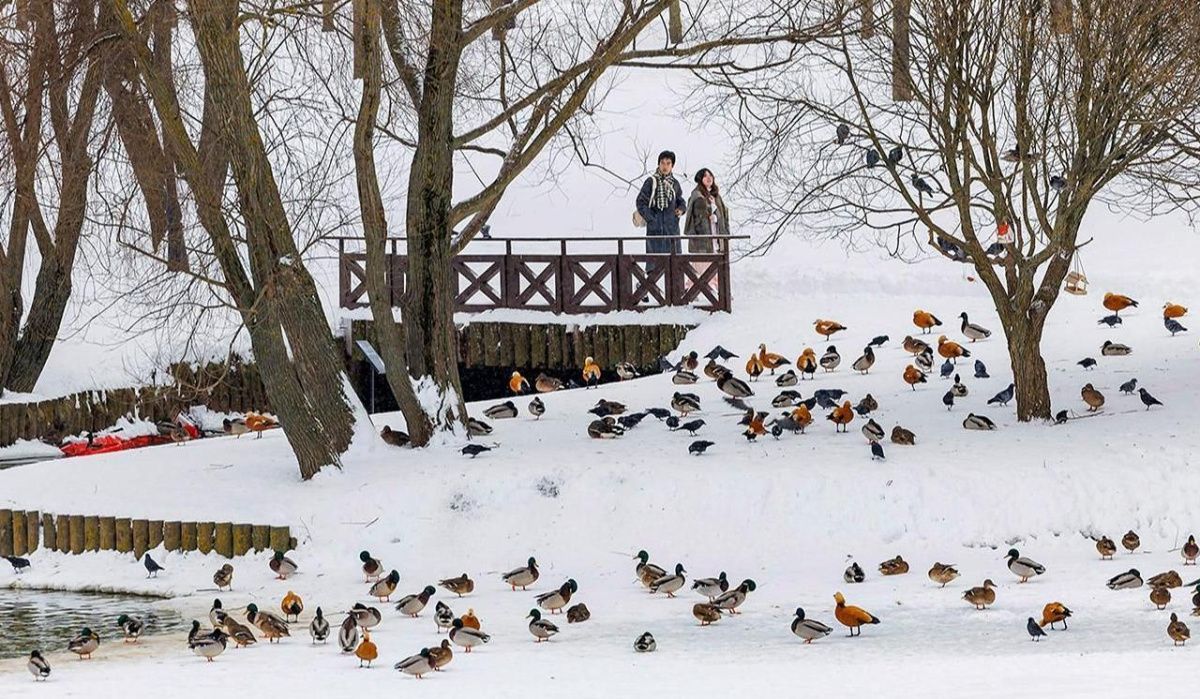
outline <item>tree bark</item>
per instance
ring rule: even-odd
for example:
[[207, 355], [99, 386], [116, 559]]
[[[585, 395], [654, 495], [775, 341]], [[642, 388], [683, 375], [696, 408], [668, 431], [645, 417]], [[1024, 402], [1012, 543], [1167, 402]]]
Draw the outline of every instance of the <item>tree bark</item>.
[[1024, 312], [1001, 312], [1001, 320], [1007, 343], [1013, 374], [1018, 421], [1023, 422], [1051, 418], [1051, 404], [1046, 366], [1040, 350], [1044, 321], [1030, 320]]

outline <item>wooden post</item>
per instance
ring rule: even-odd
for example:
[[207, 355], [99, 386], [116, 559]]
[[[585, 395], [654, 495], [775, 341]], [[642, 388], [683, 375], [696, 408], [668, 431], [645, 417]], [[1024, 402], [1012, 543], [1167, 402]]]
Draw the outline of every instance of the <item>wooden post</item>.
[[164, 522], [160, 520], [149, 520], [147, 523], [147, 531], [146, 550], [152, 550], [158, 547], [163, 542], [164, 536]]
[[1051, 0], [1050, 4], [1051, 20], [1051, 28], [1054, 34], [1071, 34], [1073, 21], [1073, 10], [1071, 0]]
[[668, 35], [672, 44], [678, 44], [683, 42], [683, 30], [681, 9], [679, 0], [673, 0], [669, 6]]
[[39, 545], [39, 529], [41, 520], [40, 513], [36, 511], [30, 511], [26, 513], [26, 553], [32, 553], [38, 549]]
[[95, 552], [100, 550], [100, 532], [99, 517], [94, 515], [90, 515], [83, 518], [84, 546], [84, 551]]
[[24, 511], [14, 510], [11, 515], [11, 527], [12, 531], [11, 535], [12, 555], [19, 556], [24, 556], [28, 551], [26, 544], [26, 514]]
[[69, 517], [70, 525], [70, 552], [75, 555], [83, 553], [85, 549], [85, 520], [83, 515], [72, 515]]
[[322, 13], [322, 30], [325, 32], [331, 32], [335, 30], [334, 20], [335, 6], [335, 0], [323, 0]]
[[54, 551], [57, 547], [57, 532], [55, 527], [53, 514], [45, 513], [42, 516], [42, 527], [45, 547], [47, 551]]
[[130, 553], [134, 549], [133, 545], [132, 526], [130, 518], [115, 518], [115, 550], [121, 553]]
[[214, 550], [220, 555], [227, 558], [232, 558], [234, 554], [233, 537], [233, 524], [226, 522], [216, 524], [214, 530]]
[[255, 552], [259, 552], [267, 549], [270, 544], [270, 527], [265, 525], [252, 525], [252, 546]]
[[201, 553], [206, 555], [212, 551], [213, 547], [214, 530], [215, 524], [212, 522], [201, 522], [197, 524], [197, 550]]
[[0, 509], [0, 556], [9, 556], [13, 554], [12, 509]]
[[99, 545], [102, 550], [116, 550], [116, 529], [115, 518], [110, 516], [99, 517]]
[[912, 100], [910, 21], [911, 0], [894, 0], [893, 9], [892, 90], [893, 101], [903, 102]]
[[182, 522], [181, 527], [181, 547], [184, 552], [197, 550], [197, 524], [194, 522]]
[[66, 515], [57, 515], [55, 524], [57, 529], [57, 550], [62, 553], [66, 553], [70, 551], [70, 518]]
[[864, 39], [870, 39], [874, 37], [875, 33], [874, 25], [875, 19], [874, 0], [860, 0], [861, 22], [860, 36]]
[[289, 527], [270, 527], [270, 548], [273, 550], [286, 552], [291, 550], [290, 543], [291, 539]]
[[252, 525], [244, 523], [239, 523], [232, 526], [233, 556], [241, 556], [249, 552], [252, 547]]
[[163, 540], [164, 548], [168, 551], [177, 551], [181, 550], [181, 523], [177, 521], [166, 521], [163, 526]]
[[149, 536], [147, 520], [141, 519], [131, 520], [132, 540], [133, 551], [135, 558], [140, 559], [148, 549], [148, 536]]

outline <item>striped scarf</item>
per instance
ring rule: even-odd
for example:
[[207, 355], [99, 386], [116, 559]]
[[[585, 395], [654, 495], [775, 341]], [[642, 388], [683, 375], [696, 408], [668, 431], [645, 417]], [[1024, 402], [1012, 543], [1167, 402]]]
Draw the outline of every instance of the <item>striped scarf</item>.
[[666, 210], [671, 207], [672, 203], [675, 199], [675, 177], [671, 174], [664, 175], [660, 172], [656, 171], [653, 176], [654, 180], [654, 185], [651, 200], [651, 207], [658, 210]]

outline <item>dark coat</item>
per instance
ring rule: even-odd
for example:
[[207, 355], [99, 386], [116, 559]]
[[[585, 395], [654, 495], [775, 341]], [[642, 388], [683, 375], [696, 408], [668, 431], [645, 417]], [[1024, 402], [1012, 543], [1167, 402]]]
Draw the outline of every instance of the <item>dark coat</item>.
[[680, 252], [681, 247], [678, 240], [652, 240], [657, 236], [679, 236], [679, 218], [674, 211], [683, 211], [686, 205], [679, 182], [674, 177], [670, 178], [675, 191], [672, 204], [666, 209], [656, 209], [651, 206], [654, 187], [654, 176], [645, 181], [636, 200], [637, 211], [646, 222], [647, 239], [647, 253], [661, 253]]
[[[686, 222], [684, 228], [684, 235], [693, 236], [708, 236], [713, 234], [711, 229], [709, 216], [711, 212], [708, 200], [697, 186], [693, 191], [688, 201]], [[716, 203], [718, 220], [718, 235], [730, 235], [728, 212], [722, 198], [717, 194], [714, 198]], [[715, 250], [714, 243], [724, 247], [725, 241], [715, 241], [711, 239], [688, 240], [688, 253], [711, 253]]]

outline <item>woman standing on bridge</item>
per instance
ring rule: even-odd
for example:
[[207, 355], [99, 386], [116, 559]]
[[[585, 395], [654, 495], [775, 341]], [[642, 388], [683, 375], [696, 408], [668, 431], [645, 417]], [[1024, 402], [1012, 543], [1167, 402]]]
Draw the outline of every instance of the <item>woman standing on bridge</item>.
[[[683, 234], [690, 236], [698, 236], [729, 235], [728, 211], [716, 185], [713, 173], [708, 168], [701, 168], [695, 175], [696, 186], [688, 200], [686, 221]], [[723, 251], [726, 241], [701, 238], [688, 241], [688, 253], [710, 253]]]

